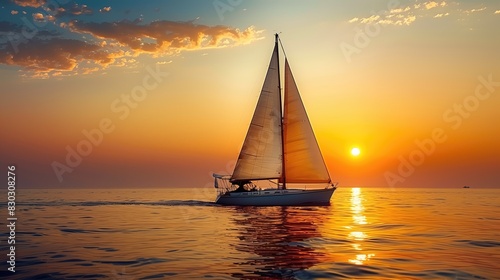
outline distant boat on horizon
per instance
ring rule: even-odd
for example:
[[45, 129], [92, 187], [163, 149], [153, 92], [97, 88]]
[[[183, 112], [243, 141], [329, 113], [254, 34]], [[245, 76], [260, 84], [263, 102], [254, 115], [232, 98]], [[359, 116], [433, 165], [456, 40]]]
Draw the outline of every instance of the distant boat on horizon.
[[468, 185], [464, 186], [462, 187], [464, 188], [470, 188], [470, 186], [466, 186]]
[[[226, 205], [277, 206], [308, 205], [329, 205], [332, 196], [337, 187], [337, 182], [333, 184], [317, 142], [285, 54], [285, 64], [284, 77], [285, 81], [283, 109], [282, 107], [280, 70], [279, 65], [279, 36], [275, 33], [275, 45], [261, 92], [245, 139], [232, 175], [225, 175], [213, 174], [215, 179], [214, 186], [218, 191], [216, 203]], [[322, 188], [309, 189], [301, 188], [288, 188], [294, 184], [323, 185]], [[256, 183], [269, 180], [275, 187], [262, 190]]]

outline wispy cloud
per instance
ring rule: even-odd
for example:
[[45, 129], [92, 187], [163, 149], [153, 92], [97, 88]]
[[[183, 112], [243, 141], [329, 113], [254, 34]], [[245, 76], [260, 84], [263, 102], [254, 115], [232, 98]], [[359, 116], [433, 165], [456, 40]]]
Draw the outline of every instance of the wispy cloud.
[[367, 24], [370, 23], [377, 22], [380, 18], [380, 16], [376, 15], [372, 15], [372, 16], [365, 18], [360, 19], [360, 22], [363, 23]]
[[172, 60], [168, 60], [170, 61], [159, 61], [155, 64], [162, 65], [168, 64], [172, 63]]
[[411, 9], [408, 5], [407, 7], [403, 9], [404, 8], [399, 8], [390, 10], [389, 13], [400, 13], [409, 11]]
[[[428, 18], [442, 18], [454, 15], [457, 17], [470, 15], [486, 11], [487, 7], [483, 5], [476, 7], [468, 7], [468, 9], [464, 9], [465, 4], [453, 0], [433, 1], [427, 1], [415, 0], [415, 3], [408, 6], [393, 7], [392, 9], [381, 12], [377, 14], [364, 17], [357, 16], [347, 20], [348, 23], [365, 24], [378, 24], [387, 25], [406, 26], [410, 25], [416, 21]], [[500, 10], [496, 10], [493, 14], [500, 14]]]
[[481, 12], [486, 10], [486, 7], [482, 7], [482, 8], [466, 10], [465, 13], [468, 14], [474, 13]]
[[412, 8], [409, 6], [405, 6], [407, 7], [395, 8], [390, 10], [383, 14], [376, 15], [372, 15], [368, 17], [356, 17], [348, 20], [349, 23], [372, 24], [393, 25], [400, 26], [405, 25], [409, 25], [416, 20], [416, 16], [411, 12]]
[[394, 25], [398, 26], [409, 25], [415, 21], [416, 20], [416, 16], [412, 15], [409, 15], [404, 17], [393, 19], [385, 19], [381, 20], [378, 22], [379, 24], [390, 25]]
[[347, 21], [350, 23], [358, 22], [359, 20], [359, 18], [357, 17], [355, 17]]
[[439, 18], [444, 17], [449, 15], [449, 13], [439, 13], [441, 14], [437, 14], [433, 17], [435, 18]]

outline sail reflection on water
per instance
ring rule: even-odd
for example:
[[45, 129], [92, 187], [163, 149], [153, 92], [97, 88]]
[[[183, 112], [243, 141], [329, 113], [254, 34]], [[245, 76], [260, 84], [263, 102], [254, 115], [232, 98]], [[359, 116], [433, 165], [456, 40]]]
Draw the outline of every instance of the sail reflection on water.
[[324, 259], [324, 253], [317, 251], [309, 241], [322, 238], [317, 228], [324, 223], [325, 215], [320, 211], [310, 211], [306, 208], [276, 207], [243, 207], [237, 210], [243, 214], [233, 219], [238, 229], [238, 242], [233, 245], [236, 250], [254, 255], [243, 262], [237, 264], [241, 269], [242, 273], [232, 277], [244, 278], [267, 277], [292, 277], [297, 271], [307, 269], [316, 265]]

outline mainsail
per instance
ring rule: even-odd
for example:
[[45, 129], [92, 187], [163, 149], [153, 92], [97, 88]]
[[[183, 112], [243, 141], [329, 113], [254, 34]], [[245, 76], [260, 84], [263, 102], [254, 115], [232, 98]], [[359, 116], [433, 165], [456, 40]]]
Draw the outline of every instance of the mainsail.
[[278, 44], [276, 43], [271, 59], [260, 96], [248, 131], [231, 179], [232, 182], [239, 181], [265, 179], [276, 179], [281, 177], [282, 171], [282, 145], [281, 104], [279, 78]]
[[284, 109], [284, 115], [283, 119], [284, 125], [284, 146], [286, 183], [330, 183], [330, 177], [322, 156], [297, 87], [287, 60], [285, 58], [285, 86]]

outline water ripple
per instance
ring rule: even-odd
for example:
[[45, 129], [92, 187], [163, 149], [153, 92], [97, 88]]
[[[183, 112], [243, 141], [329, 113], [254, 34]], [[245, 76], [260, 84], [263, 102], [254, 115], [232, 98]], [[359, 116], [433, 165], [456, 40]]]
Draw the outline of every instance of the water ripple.
[[[24, 190], [19, 197], [19, 226], [16, 238], [19, 255], [16, 265], [20, 270], [14, 275], [0, 271], [0, 279], [161, 279], [165, 278], [186, 279], [212, 278], [217, 279], [470, 279], [498, 279], [500, 242], [498, 238], [500, 210], [500, 192], [472, 190], [466, 196], [453, 190], [417, 190], [389, 191], [382, 189], [356, 188], [338, 189], [330, 207], [222, 207], [210, 202], [195, 189], [187, 193], [186, 189], [172, 190], [91, 190]], [[0, 251], [8, 252], [9, 244], [0, 242]], [[2, 230], [0, 238], [7, 241], [9, 234]]]
[[485, 240], [456, 240], [456, 242], [462, 243], [466, 243], [473, 246], [484, 247], [500, 247], [500, 243], [499, 241]]

